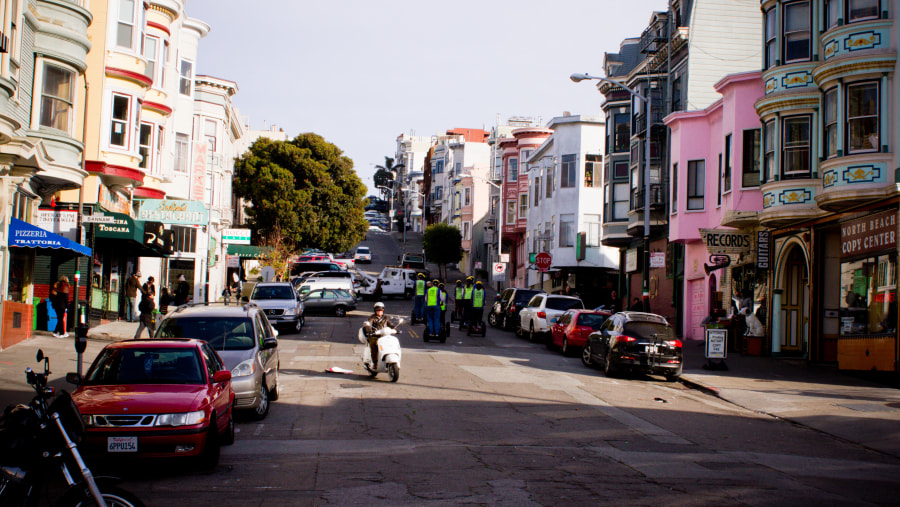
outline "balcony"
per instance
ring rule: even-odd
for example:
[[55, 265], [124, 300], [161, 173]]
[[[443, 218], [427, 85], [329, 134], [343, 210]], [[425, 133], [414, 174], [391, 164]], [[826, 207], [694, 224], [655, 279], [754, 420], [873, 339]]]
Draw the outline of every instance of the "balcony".
[[[666, 202], [664, 188], [659, 184], [650, 184], [650, 201], [651, 211], [655, 211], [664, 210]], [[631, 210], [638, 211], [643, 210], [646, 192], [644, 188], [642, 187], [632, 194], [631, 201]]]
[[639, 46], [641, 53], [646, 54], [651, 53], [655, 53], [663, 48], [667, 42], [667, 38], [663, 35], [665, 32], [665, 23], [660, 26], [653, 26], [647, 29], [642, 33]]
[[763, 197], [763, 209], [759, 214], [760, 225], [771, 228], [776, 228], [802, 221], [816, 218], [827, 213], [817, 206], [817, 196], [822, 193], [822, 179], [792, 179], [771, 182], [762, 185], [761, 190]]
[[867, 153], [829, 159], [821, 163], [819, 168], [822, 175], [822, 190], [814, 199], [821, 209], [834, 212], [840, 212], [873, 201], [896, 195], [898, 186], [894, 183], [894, 171], [890, 168], [893, 158], [891, 153]]

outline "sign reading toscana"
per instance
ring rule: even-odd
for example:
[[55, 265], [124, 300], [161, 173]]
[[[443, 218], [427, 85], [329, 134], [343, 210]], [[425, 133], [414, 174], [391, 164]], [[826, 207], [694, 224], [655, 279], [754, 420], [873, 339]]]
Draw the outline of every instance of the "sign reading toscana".
[[208, 212], [204, 204], [199, 201], [145, 199], [140, 201], [140, 206], [137, 219], [145, 221], [152, 221], [170, 224], [193, 225], [206, 225], [208, 221]]

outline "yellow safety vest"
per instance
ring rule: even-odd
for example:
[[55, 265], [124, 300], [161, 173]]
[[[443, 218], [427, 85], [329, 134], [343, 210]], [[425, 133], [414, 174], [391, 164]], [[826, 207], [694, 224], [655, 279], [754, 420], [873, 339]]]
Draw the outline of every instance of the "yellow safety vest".
[[457, 299], [462, 299], [463, 297], [463, 287], [461, 286], [457, 287], [456, 286], [456, 290], [455, 297]]
[[464, 295], [464, 299], [469, 300], [472, 296], [472, 292], [474, 288], [473, 286], [468, 286], [465, 288]]
[[440, 302], [440, 306], [442, 311], [446, 310], [446, 301], [447, 297], [445, 291], [439, 289], [440, 291], [439, 296]]
[[426, 306], [438, 306], [438, 287], [432, 287], [427, 290]]
[[475, 289], [473, 292], [472, 304], [473, 308], [482, 308], [484, 301], [484, 289]]
[[417, 296], [421, 296], [425, 295], [425, 285], [426, 285], [424, 280], [417, 280], [416, 283], [416, 294]]

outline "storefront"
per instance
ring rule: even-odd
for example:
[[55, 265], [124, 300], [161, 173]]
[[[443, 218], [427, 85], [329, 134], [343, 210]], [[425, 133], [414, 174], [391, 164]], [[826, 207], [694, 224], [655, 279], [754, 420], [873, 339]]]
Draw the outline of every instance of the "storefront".
[[839, 336], [837, 343], [837, 356], [839, 368], [844, 370], [897, 371], [897, 210], [893, 209], [840, 223], [840, 289], [826, 288], [840, 291]]

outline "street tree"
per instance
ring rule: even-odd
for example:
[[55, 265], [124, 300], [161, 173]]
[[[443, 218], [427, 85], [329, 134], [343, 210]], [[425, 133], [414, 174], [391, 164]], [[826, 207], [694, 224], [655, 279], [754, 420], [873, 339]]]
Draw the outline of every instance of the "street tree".
[[442, 279], [446, 279], [446, 265], [450, 263], [458, 263], [462, 257], [462, 236], [460, 231], [457, 227], [443, 223], [437, 223], [427, 227], [424, 232], [422, 238], [424, 251], [427, 258], [432, 262], [438, 264]]
[[[376, 172], [373, 177], [376, 187], [381, 186], [389, 188], [393, 188], [393, 183], [398, 174], [406, 165], [401, 163], [394, 164], [394, 159], [390, 157], [385, 156], [385, 161], [384, 165], [375, 165]], [[392, 196], [386, 195], [386, 199]]]
[[261, 246], [260, 263], [265, 266], [269, 266], [273, 268], [276, 274], [282, 280], [288, 280], [293, 260], [300, 252], [292, 238], [283, 234], [279, 228], [275, 226], [269, 234], [259, 239], [259, 246]]
[[288, 141], [276, 141], [263, 137], [254, 142], [247, 151], [236, 160], [233, 189], [236, 196], [247, 201], [245, 209], [256, 245], [274, 233], [282, 234], [294, 249], [316, 248], [333, 252], [346, 251], [363, 239], [368, 227], [363, 215], [366, 188], [353, 169], [353, 162], [336, 146], [316, 134], [306, 132]]

